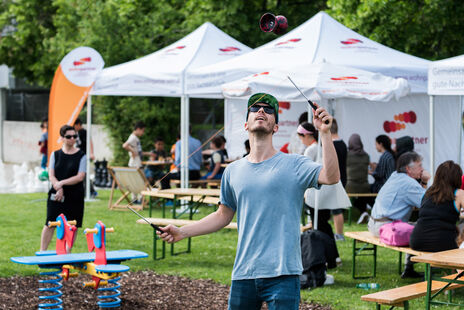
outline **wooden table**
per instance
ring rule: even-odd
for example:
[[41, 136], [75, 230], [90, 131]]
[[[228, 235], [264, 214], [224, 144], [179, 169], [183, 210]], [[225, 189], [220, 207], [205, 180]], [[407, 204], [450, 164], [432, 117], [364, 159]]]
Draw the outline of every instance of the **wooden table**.
[[220, 189], [214, 189], [194, 188], [172, 188], [170, 189], [160, 190], [159, 193], [170, 194], [172, 194], [177, 197], [188, 196], [193, 196], [197, 195], [206, 196], [215, 196], [219, 197], [220, 195]]
[[[198, 180], [189, 180], [188, 183], [189, 187], [193, 187], [212, 186], [218, 187], [219, 185], [220, 187], [221, 181], [220, 179], [200, 179]], [[170, 181], [171, 185], [180, 186], [181, 182], [181, 180], [175, 179], [171, 179]]]
[[[426, 263], [426, 278], [427, 284], [426, 305], [426, 309], [429, 310], [431, 304], [447, 305], [464, 306], [463, 304], [458, 304], [452, 303], [450, 299], [448, 302], [442, 302], [431, 300], [434, 298], [446, 288], [450, 283], [464, 284], [464, 280], [449, 279], [451, 280], [445, 280], [439, 277], [434, 277], [431, 272], [431, 266], [435, 267], [449, 269], [464, 269], [464, 249], [456, 249], [452, 250], [433, 253], [424, 254], [419, 256], [415, 256], [411, 258], [412, 261], [417, 262]], [[433, 295], [431, 293], [431, 288], [432, 280], [444, 282], [449, 284], [443, 288]]]
[[160, 161], [156, 160], [158, 161], [142, 161], [142, 164], [144, 165], [157, 166], [161, 166], [170, 165], [174, 162], [172, 161]]
[[[398, 274], [401, 274], [402, 270], [402, 253], [414, 255], [420, 255], [428, 253], [426, 252], [416, 251], [408, 247], [401, 247], [388, 245], [380, 241], [380, 238], [373, 235], [368, 231], [359, 231], [357, 232], [352, 231], [343, 233], [345, 236], [353, 239], [352, 262], [352, 279], [358, 279], [376, 277], [377, 261], [377, 248], [378, 246], [390, 249], [399, 252], [398, 267]], [[373, 271], [371, 275], [357, 276], [356, 273], [356, 258], [359, 256], [372, 256], [373, 260]], [[358, 243], [365, 243], [359, 247], [358, 248]], [[366, 264], [365, 260], [363, 263]]]

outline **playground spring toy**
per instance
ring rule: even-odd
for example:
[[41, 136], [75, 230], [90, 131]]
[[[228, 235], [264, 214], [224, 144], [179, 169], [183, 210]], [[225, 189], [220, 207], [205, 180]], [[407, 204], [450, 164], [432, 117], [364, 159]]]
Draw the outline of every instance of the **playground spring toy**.
[[67, 280], [71, 277], [77, 277], [79, 272], [91, 275], [93, 280], [83, 283], [84, 287], [91, 287], [99, 292], [97, 305], [101, 308], [112, 308], [119, 307], [121, 303], [120, 294], [120, 274], [129, 270], [128, 266], [119, 264], [125, 260], [148, 257], [147, 253], [131, 250], [106, 251], [106, 233], [114, 232], [114, 228], [106, 228], [102, 222], [98, 221], [93, 229], [84, 229], [89, 253], [68, 254], [73, 245], [77, 230], [75, 221], [68, 221], [64, 215], [60, 213], [55, 222], [48, 222], [49, 227], [57, 227], [56, 234], [57, 238], [55, 251], [36, 251], [36, 256], [12, 257], [11, 260], [16, 263], [30, 265], [38, 265], [41, 269], [48, 269], [39, 273], [46, 279], [39, 279], [39, 293], [44, 295], [39, 296], [39, 302], [38, 309], [63, 309], [63, 304], [61, 288], [63, 287], [62, 280]]

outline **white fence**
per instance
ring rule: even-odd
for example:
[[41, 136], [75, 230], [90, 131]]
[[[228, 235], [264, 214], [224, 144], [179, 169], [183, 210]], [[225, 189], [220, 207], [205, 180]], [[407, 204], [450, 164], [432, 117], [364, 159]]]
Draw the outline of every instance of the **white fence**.
[[[39, 151], [38, 142], [42, 134], [39, 122], [4, 121], [2, 131], [3, 141], [3, 145], [1, 148], [3, 151], [3, 161], [9, 163], [16, 163], [18, 164], [26, 162], [40, 162], [41, 158]], [[94, 153], [97, 160], [102, 160], [104, 157], [107, 161], [113, 158], [113, 157], [109, 144], [109, 140], [107, 132], [104, 129], [102, 125], [92, 125], [92, 138], [94, 149]]]

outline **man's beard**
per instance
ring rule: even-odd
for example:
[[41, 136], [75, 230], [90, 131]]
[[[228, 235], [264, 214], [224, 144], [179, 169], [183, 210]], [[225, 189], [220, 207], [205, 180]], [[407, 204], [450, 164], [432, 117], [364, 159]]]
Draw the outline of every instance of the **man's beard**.
[[254, 134], [258, 136], [266, 136], [273, 133], [273, 126], [268, 127], [264, 126], [258, 126], [254, 127], [253, 129], [253, 127], [249, 129], [249, 132]]

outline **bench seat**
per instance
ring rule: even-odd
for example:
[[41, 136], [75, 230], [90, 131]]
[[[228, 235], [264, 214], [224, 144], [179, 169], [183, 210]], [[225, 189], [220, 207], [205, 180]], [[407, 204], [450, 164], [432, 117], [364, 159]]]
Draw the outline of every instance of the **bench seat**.
[[[427, 281], [417, 283], [408, 285], [387, 290], [373, 293], [366, 295], [362, 296], [361, 300], [370, 302], [374, 302], [380, 305], [386, 305], [398, 307], [403, 307], [408, 308], [407, 301], [425, 296], [427, 293]], [[447, 285], [447, 283], [438, 281], [432, 281], [431, 293], [434, 294]], [[460, 284], [452, 283], [444, 290], [451, 290], [462, 287], [464, 286], [464, 284]], [[454, 274], [442, 278], [446, 279], [453, 279], [459, 274]], [[464, 280], [464, 277], [462, 277], [458, 280]]]
[[[383, 247], [399, 252], [398, 267], [398, 273], [401, 274], [402, 268], [402, 253], [413, 255], [421, 255], [429, 252], [418, 251], [414, 250], [409, 247], [404, 247], [394, 246], [388, 245], [380, 241], [380, 238], [373, 235], [368, 231], [360, 231], [356, 232], [345, 232], [344, 235], [349, 238], [353, 239], [352, 271], [352, 278], [355, 279], [367, 278], [376, 276], [377, 256], [377, 246]], [[373, 270], [372, 275], [362, 276], [356, 276], [356, 260], [357, 256], [373, 256]], [[361, 247], [357, 247], [357, 242], [361, 242], [365, 244]], [[372, 247], [367, 246], [372, 244]]]
[[394, 246], [388, 245], [380, 241], [380, 238], [373, 235], [368, 231], [361, 231], [357, 232], [346, 232], [343, 234], [347, 237], [363, 242], [372, 244], [397, 251], [413, 255], [419, 255], [424, 254], [429, 252], [418, 251], [414, 250], [409, 247], [404, 247]]

